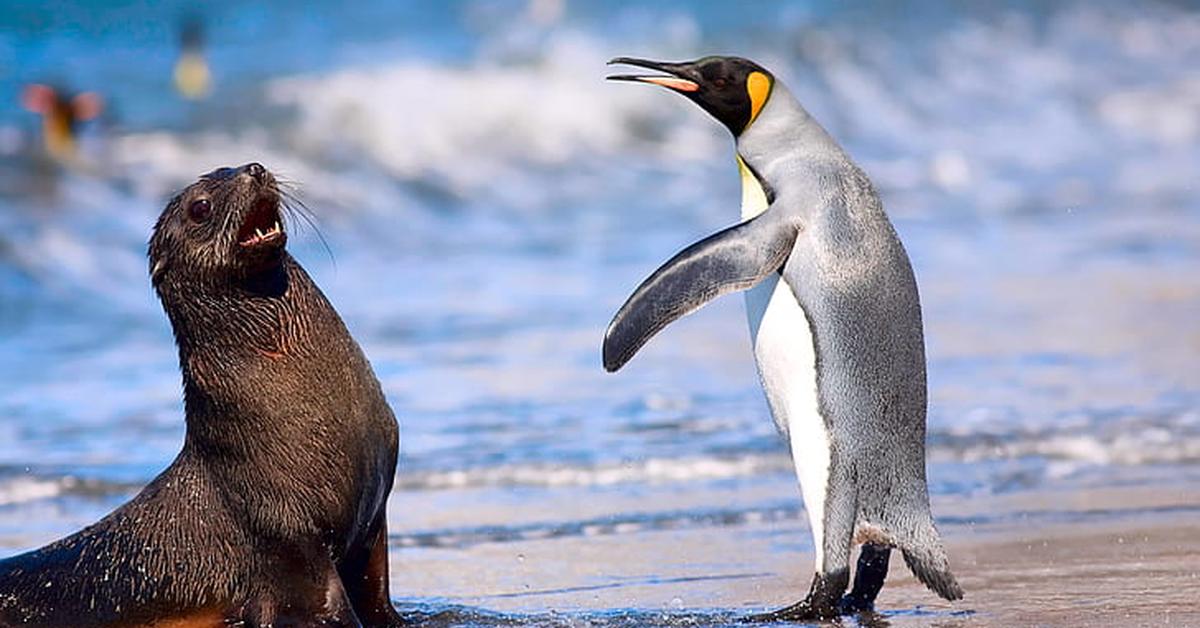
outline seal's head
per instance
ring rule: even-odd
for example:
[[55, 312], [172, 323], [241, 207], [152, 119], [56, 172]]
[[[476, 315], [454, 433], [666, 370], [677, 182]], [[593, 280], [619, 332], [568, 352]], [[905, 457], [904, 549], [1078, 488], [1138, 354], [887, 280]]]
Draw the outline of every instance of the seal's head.
[[275, 177], [260, 164], [252, 163], [236, 168], [221, 168], [204, 175], [173, 198], [159, 218], [150, 242], [149, 253], [152, 283], [161, 294], [168, 285], [225, 286], [244, 284], [248, 280], [281, 267], [285, 256], [286, 235], [281, 209], [281, 196]]

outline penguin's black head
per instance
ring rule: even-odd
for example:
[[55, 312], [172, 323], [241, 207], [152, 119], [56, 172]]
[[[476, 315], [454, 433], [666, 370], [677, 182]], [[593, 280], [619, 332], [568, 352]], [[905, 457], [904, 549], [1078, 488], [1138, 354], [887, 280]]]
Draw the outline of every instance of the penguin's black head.
[[626, 57], [614, 58], [609, 64], [624, 64], [661, 71], [668, 75], [618, 75], [607, 77], [611, 80], [646, 82], [669, 88], [689, 98], [726, 126], [735, 137], [741, 134], [756, 118], [771, 93], [775, 80], [772, 74], [753, 61], [739, 57], [721, 56], [711, 56], [688, 62], [662, 62]]

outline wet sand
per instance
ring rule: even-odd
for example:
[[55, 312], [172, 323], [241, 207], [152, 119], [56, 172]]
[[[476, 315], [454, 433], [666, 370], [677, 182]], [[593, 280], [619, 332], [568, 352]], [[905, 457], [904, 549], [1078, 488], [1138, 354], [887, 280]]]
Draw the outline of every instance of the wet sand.
[[[953, 605], [937, 598], [911, 577], [898, 555], [894, 555], [888, 582], [878, 602], [880, 616], [842, 622], [900, 626], [1200, 626], [1200, 490], [1187, 486], [1170, 486], [1027, 492], [994, 497], [959, 497], [934, 500], [954, 569], [968, 596]], [[801, 518], [779, 520], [649, 531], [611, 529], [602, 534], [478, 544], [459, 548], [392, 548], [393, 590], [402, 606], [450, 604], [495, 611], [494, 622], [552, 626], [625, 625], [725, 625], [742, 615], [793, 603], [807, 591], [812, 556], [805, 548], [808, 532]], [[644, 506], [652, 509], [660, 500], [647, 499]], [[393, 522], [405, 516], [397, 509]]]

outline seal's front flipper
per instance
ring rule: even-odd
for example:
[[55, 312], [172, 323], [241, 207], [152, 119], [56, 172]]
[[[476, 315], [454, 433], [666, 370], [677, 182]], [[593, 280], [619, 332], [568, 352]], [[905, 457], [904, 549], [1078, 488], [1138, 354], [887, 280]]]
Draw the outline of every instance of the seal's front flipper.
[[890, 546], [867, 543], [862, 546], [851, 592], [842, 598], [840, 606], [843, 613], [850, 614], [874, 610], [874, 602], [880, 591], [887, 575], [891, 550]]
[[364, 628], [391, 628], [405, 625], [390, 601], [386, 515], [382, 512], [376, 519], [369, 540], [360, 547], [352, 548], [339, 572], [351, 604], [356, 614], [362, 621]]
[[268, 577], [252, 584], [256, 589], [242, 605], [239, 615], [231, 623], [249, 628], [266, 628], [279, 626], [337, 628], [361, 628], [363, 624], [355, 613], [343, 582], [325, 547], [319, 544], [300, 545], [288, 543], [265, 547], [258, 558], [263, 561], [263, 571]]
[[784, 264], [797, 237], [797, 227], [769, 209], [757, 217], [729, 228], [687, 247], [657, 270], [639, 286], [615, 316], [606, 333], [603, 348], [604, 368], [610, 372], [618, 370], [656, 333], [675, 320], [695, 310], [719, 296], [752, 287]]

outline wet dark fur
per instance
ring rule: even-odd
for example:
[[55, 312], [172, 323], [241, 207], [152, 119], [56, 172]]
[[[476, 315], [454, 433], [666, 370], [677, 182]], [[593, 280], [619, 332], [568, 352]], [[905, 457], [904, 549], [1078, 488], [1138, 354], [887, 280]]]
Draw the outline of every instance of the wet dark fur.
[[[246, 625], [397, 626], [400, 621], [388, 599], [385, 506], [392, 484], [398, 448], [398, 426], [369, 364], [328, 301], [282, 245], [248, 254], [237, 243], [237, 231], [255, 202], [279, 198], [274, 177], [254, 164], [210, 173], [174, 198], [160, 217], [150, 244], [151, 279], [174, 328], [182, 368], [187, 430], [183, 448], [175, 461], [137, 496], [93, 526], [50, 545], [0, 562], [0, 626], [23, 626]], [[187, 208], [201, 196], [211, 201], [211, 217], [198, 223]]]

